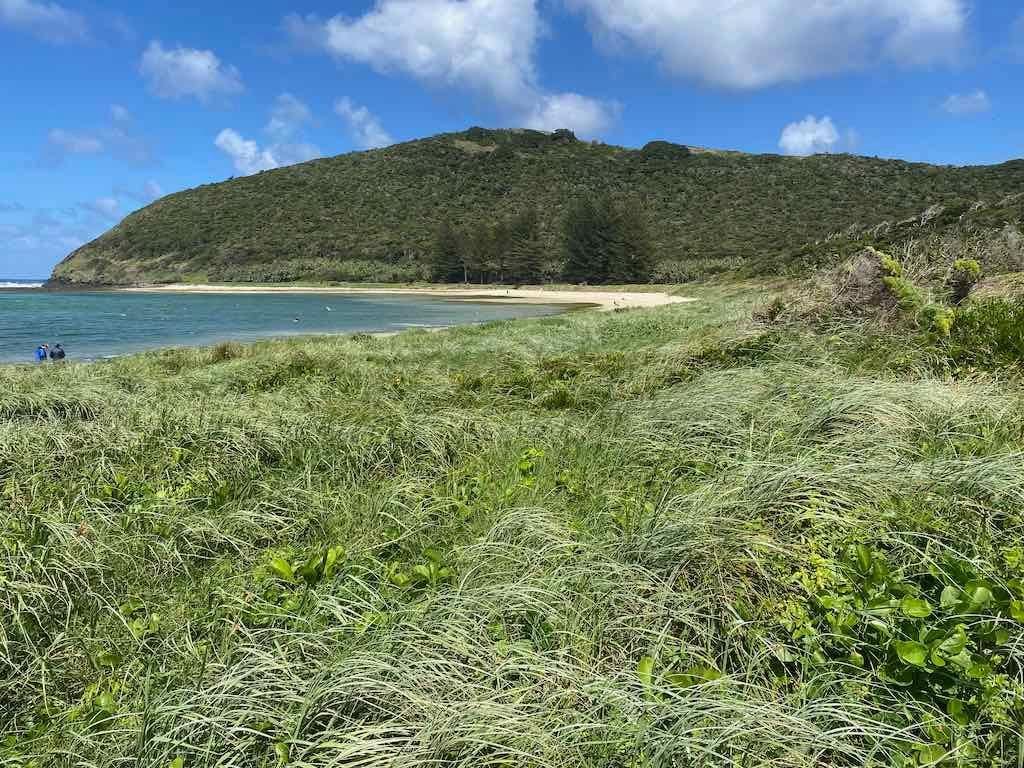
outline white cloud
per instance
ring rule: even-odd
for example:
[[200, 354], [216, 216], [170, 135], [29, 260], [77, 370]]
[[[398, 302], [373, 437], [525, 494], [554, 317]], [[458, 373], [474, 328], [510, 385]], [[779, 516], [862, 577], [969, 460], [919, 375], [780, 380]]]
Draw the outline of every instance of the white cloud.
[[249, 175], [261, 171], [279, 167], [279, 163], [272, 153], [265, 149], [261, 150], [256, 141], [244, 139], [240, 134], [231, 129], [223, 129], [215, 140], [215, 146], [231, 158], [237, 171], [245, 175]]
[[[561, 110], [565, 118], [586, 117], [591, 123], [595, 111], [613, 111], [602, 103], [572, 94], [549, 94], [539, 84], [535, 61], [537, 41], [543, 26], [534, 0], [376, 0], [374, 7], [360, 18], [352, 19], [339, 15], [325, 22], [314, 18], [291, 17], [285, 21], [293, 39], [304, 45], [326, 51], [340, 59], [363, 63], [382, 73], [404, 73], [434, 87], [457, 88], [481, 96], [498, 107], [509, 119], [522, 123], [545, 113], [551, 100], [568, 99], [591, 102], [587, 110]], [[587, 133], [589, 126], [568, 124], [559, 126]]]
[[240, 75], [236, 68], [222, 63], [212, 51], [186, 48], [180, 46], [174, 49], [165, 49], [159, 41], [152, 41], [144, 53], [140, 65], [140, 72], [148, 82], [150, 90], [158, 97], [172, 99], [194, 97], [203, 103], [209, 103], [216, 96], [233, 94], [244, 90]]
[[49, 132], [47, 139], [49, 151], [61, 156], [68, 154], [98, 154], [104, 150], [104, 144], [98, 137], [88, 134], [75, 133], [61, 129], [54, 129]]
[[108, 219], [115, 220], [121, 218], [119, 200], [113, 197], [101, 197], [94, 200], [81, 203], [81, 207], [86, 210]]
[[952, 94], [944, 101], [942, 106], [943, 110], [952, 115], [963, 116], [980, 114], [991, 110], [991, 100], [984, 90], [979, 89], [973, 92], [964, 94]]
[[272, 111], [271, 118], [266, 127], [266, 132], [277, 141], [285, 141], [290, 138], [306, 124], [312, 122], [312, 114], [307, 105], [290, 93], [283, 93], [278, 96]]
[[85, 20], [81, 15], [52, 2], [38, 2], [34, 0], [0, 0], [0, 25], [23, 29], [41, 39], [56, 43], [65, 43], [88, 39], [88, 27]]
[[818, 118], [814, 116], [808, 116], [801, 121], [792, 123], [786, 126], [782, 132], [779, 142], [779, 146], [786, 155], [805, 156], [817, 154], [834, 152], [841, 148], [843, 140], [837, 128], [830, 117]]
[[545, 131], [551, 131], [561, 128], [569, 127], [585, 136], [593, 136], [602, 134], [614, 120], [619, 111], [618, 105], [610, 105], [573, 93], [563, 93], [541, 96], [533, 111], [525, 117], [524, 127]]
[[343, 98], [336, 103], [335, 108], [336, 113], [345, 121], [353, 138], [362, 149], [371, 149], [385, 147], [394, 143], [393, 139], [382, 126], [378, 118], [365, 107], [355, 105], [349, 98]]
[[154, 162], [154, 154], [150, 142], [136, 132], [130, 112], [122, 106], [112, 105], [110, 110], [111, 124], [96, 131], [76, 132], [63, 129], [54, 129], [49, 132], [42, 157], [43, 164], [53, 167], [59, 166], [71, 155], [83, 155], [105, 153], [130, 164], [144, 166]]
[[586, 13], [597, 41], [610, 46], [629, 44], [658, 58], [669, 72], [713, 85], [737, 88], [755, 88], [863, 69], [882, 61], [914, 66], [954, 60], [962, 46], [968, 18], [968, 0], [831, 0], [822, 3], [803, 0], [769, 0], [718, 2], [692, 0], [567, 0], [570, 6]]
[[246, 139], [233, 129], [223, 129], [215, 140], [215, 146], [230, 157], [236, 170], [243, 175], [248, 175], [314, 159], [321, 156], [320, 149], [313, 144], [280, 144], [261, 148], [256, 141]]

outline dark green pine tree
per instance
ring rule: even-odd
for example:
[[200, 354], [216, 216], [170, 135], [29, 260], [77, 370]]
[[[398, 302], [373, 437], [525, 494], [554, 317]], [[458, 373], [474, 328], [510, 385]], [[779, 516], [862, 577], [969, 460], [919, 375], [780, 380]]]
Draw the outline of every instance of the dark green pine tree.
[[542, 238], [540, 219], [537, 209], [531, 206], [519, 212], [512, 220], [509, 226], [510, 248], [510, 276], [516, 283], [537, 283], [543, 279], [544, 248]]
[[488, 282], [493, 264], [492, 247], [492, 238], [490, 227], [484, 223], [476, 224], [467, 237], [464, 258], [467, 282], [483, 283]]
[[613, 222], [613, 239], [608, 262], [608, 281], [615, 283], [644, 283], [650, 281], [654, 265], [654, 247], [646, 211], [639, 198], [629, 197], [615, 206]]
[[565, 259], [564, 278], [571, 283], [600, 282], [598, 275], [600, 271], [600, 254], [598, 245], [600, 238], [597, 208], [593, 200], [589, 196], [577, 198], [568, 208], [564, 224], [564, 241]]
[[432, 271], [432, 279], [436, 282], [453, 283], [465, 280], [462, 239], [449, 220], [445, 219], [441, 222], [436, 236], [433, 256]]
[[492, 229], [490, 235], [490, 270], [492, 274], [492, 279], [499, 283], [503, 283], [512, 278], [512, 231], [509, 223], [504, 220], [499, 220]]

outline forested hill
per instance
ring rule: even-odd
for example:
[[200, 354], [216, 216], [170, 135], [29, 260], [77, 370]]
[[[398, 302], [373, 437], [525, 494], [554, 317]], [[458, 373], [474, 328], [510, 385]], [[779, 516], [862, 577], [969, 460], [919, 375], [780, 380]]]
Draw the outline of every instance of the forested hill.
[[377, 150], [324, 159], [173, 194], [128, 217], [112, 230], [70, 255], [53, 273], [56, 283], [122, 284], [184, 280], [232, 281], [355, 280], [399, 281], [429, 278], [438, 230], [445, 221], [462, 232], [480, 231], [528, 210], [537, 212], [544, 273], [555, 277], [562, 269], [565, 212], [580, 198], [602, 194], [639, 201], [648, 220], [657, 276], [667, 279], [754, 263], [777, 264], [780, 256], [845, 228], [910, 217], [934, 204], [958, 205], [979, 200], [995, 201], [1024, 190], [1024, 160], [988, 167], [942, 167], [845, 155], [796, 158], [698, 150], [658, 141], [638, 150], [577, 141], [570, 133], [472, 129]]

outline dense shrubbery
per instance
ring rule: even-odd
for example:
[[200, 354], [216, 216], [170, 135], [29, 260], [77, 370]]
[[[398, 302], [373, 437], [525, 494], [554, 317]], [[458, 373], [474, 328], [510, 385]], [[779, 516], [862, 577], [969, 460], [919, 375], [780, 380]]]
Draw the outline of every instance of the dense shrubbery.
[[[298, 266], [286, 272], [308, 280], [323, 272], [318, 262], [381, 264], [371, 279], [384, 280], [397, 276], [390, 266], [409, 257], [427, 269], [440, 222], [448, 220], [456, 231], [474, 232], [529, 208], [538, 211], [545, 275], [559, 275], [562, 267], [561, 225], [572, 202], [587, 195], [638, 196], [643, 200], [656, 262], [672, 265], [671, 274], [704, 274], [686, 265], [737, 264], [743, 271], [767, 274], [825, 264], [835, 253], [849, 255], [876, 235], [864, 229], [886, 219], [913, 217], [911, 226], [892, 225], [877, 243], [883, 247], [957, 224], [966, 200], [998, 201], [1024, 186], [1024, 162], [981, 168], [947, 168], [847, 156], [822, 156], [804, 159], [691, 151], [656, 141], [643, 150], [630, 150], [536, 132], [474, 129], [381, 150], [321, 160], [171, 195], [136, 213], [58, 267], [54, 277], [76, 283], [245, 277], [245, 266], [287, 263]], [[1024, 201], [967, 212], [972, 222], [988, 233], [1013, 224]], [[797, 259], [793, 250], [858, 224], [853, 235], [818, 243]], [[1007, 260], [1017, 257], [1021, 243], [1008, 232], [1001, 250]], [[935, 202], [947, 204], [923, 226], [918, 212]], [[260, 265], [247, 271], [276, 279], [280, 276]], [[996, 259], [982, 258], [988, 269], [996, 269]]]
[[1014, 366], [1019, 367], [1024, 366], [1024, 297], [1011, 300], [996, 298], [972, 303], [956, 312], [950, 337], [942, 349], [951, 361], [959, 367], [985, 369]]

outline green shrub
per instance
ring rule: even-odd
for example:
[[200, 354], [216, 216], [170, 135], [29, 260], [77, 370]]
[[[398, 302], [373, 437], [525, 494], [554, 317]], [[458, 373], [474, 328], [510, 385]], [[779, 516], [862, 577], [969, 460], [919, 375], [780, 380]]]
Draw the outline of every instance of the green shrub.
[[947, 284], [949, 290], [952, 303], [957, 306], [963, 303], [980, 280], [982, 275], [981, 265], [974, 259], [960, 259], [954, 262]]
[[994, 299], [970, 304], [956, 312], [956, 319], [944, 351], [951, 362], [958, 366], [987, 369], [1019, 365], [1024, 358], [1024, 297], [1013, 301]]
[[924, 296], [916, 285], [905, 277], [891, 275], [883, 278], [883, 282], [889, 291], [895, 298], [900, 309], [909, 312], [920, 310], [925, 304]]
[[924, 329], [938, 336], [949, 337], [955, 318], [954, 311], [944, 306], [932, 303], [922, 308], [918, 316], [918, 323]]

